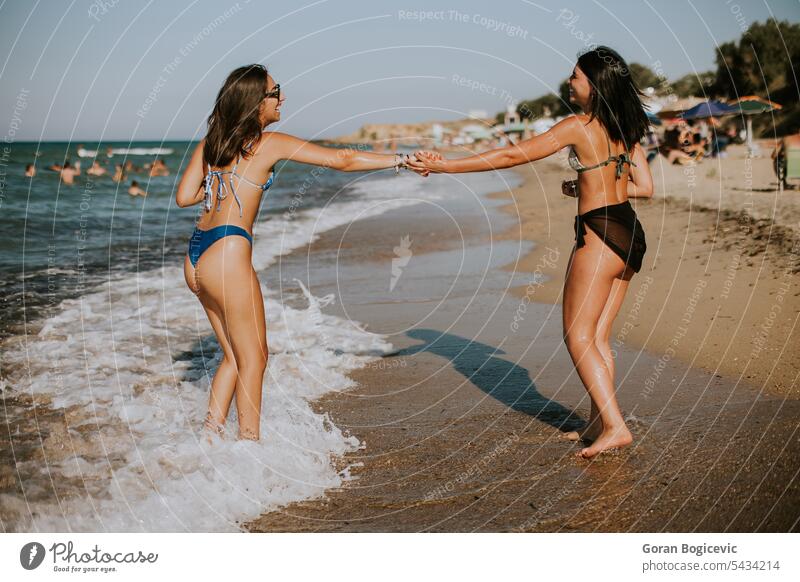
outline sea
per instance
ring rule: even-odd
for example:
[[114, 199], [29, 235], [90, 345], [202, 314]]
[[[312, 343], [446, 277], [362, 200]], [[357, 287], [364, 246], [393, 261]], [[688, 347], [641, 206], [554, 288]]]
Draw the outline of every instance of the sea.
[[[315, 297], [304, 280], [297, 279], [294, 294], [266, 287], [263, 275], [283, 256], [306, 246], [323, 232], [400, 207], [452, 196], [447, 182], [394, 171], [346, 173], [289, 162], [276, 165], [274, 183], [263, 198], [254, 228], [253, 265], [259, 276], [265, 301], [270, 359], [264, 385], [260, 442], [236, 440], [235, 400], [227, 424], [229, 435], [207, 442], [202, 431], [211, 379], [223, 355], [200, 303], [184, 283], [183, 263], [190, 235], [203, 205], [180, 209], [174, 202], [174, 191], [195, 144], [190, 142], [58, 143], [10, 143], [0, 159], [0, 207], [6, 225], [0, 238], [0, 394], [7, 405], [0, 412], [7, 449], [0, 475], [0, 524], [5, 532], [207, 532], [240, 531], [247, 520], [292, 502], [318, 497], [351, 479], [351, 468], [334, 461], [366, 446], [356, 436], [341, 430], [328, 415], [314, 410], [310, 403], [323, 395], [353, 388], [348, 373], [395, 350], [385, 337], [368, 331], [366, 326], [323, 312], [336, 296]], [[463, 178], [471, 192], [494, 191], [509, 187], [509, 180], [478, 174]], [[73, 185], [64, 185], [50, 165], [81, 161], [82, 172]], [[169, 167], [170, 176], [149, 177], [143, 167], [157, 156]], [[114, 165], [131, 161], [135, 167], [120, 184], [111, 180]], [[110, 173], [99, 178], [85, 175], [94, 155]], [[126, 193], [132, 179], [149, 193], [144, 198]], [[43, 424], [56, 410], [64, 421]], [[25, 166], [34, 163], [36, 177], [25, 177]]]

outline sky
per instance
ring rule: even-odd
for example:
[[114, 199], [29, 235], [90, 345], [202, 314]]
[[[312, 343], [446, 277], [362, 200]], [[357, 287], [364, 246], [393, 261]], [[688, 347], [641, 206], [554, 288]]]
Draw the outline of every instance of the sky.
[[6, 0], [0, 4], [0, 133], [9, 141], [163, 141], [201, 138], [216, 94], [230, 70], [248, 63], [265, 64], [287, 96], [279, 123], [269, 127], [308, 139], [329, 138], [357, 131], [365, 123], [399, 123], [459, 119], [478, 109], [493, 115], [519, 100], [537, 97], [557, 88], [570, 73], [579, 52], [591, 44], [606, 44], [617, 50], [628, 62], [641, 62], [670, 79], [714, 69], [715, 46], [739, 38], [750, 24], [771, 17], [800, 23], [799, 0], [546, 1], [512, 0], [343, 1], [187, 0], [160, 2], [141, 0]]

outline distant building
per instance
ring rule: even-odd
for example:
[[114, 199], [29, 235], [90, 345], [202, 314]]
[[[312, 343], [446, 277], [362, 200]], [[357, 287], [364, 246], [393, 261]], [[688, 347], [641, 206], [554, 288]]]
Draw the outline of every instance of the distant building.
[[519, 124], [521, 121], [519, 113], [517, 111], [517, 107], [516, 103], [508, 104], [504, 119], [504, 126], [513, 126]]

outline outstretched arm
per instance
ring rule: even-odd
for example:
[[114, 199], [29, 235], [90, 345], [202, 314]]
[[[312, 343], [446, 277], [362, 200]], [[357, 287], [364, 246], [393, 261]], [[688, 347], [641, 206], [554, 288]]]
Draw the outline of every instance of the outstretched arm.
[[275, 157], [275, 161], [282, 160], [289, 160], [348, 172], [384, 169], [396, 167], [398, 158], [395, 154], [378, 154], [363, 150], [356, 146], [340, 149], [323, 147], [287, 134], [275, 132], [265, 133], [266, 142], [264, 147]]
[[643, 147], [637, 143], [634, 147], [631, 159], [636, 166], [630, 165], [630, 180], [627, 186], [627, 193], [629, 198], [650, 198], [653, 194], [653, 183], [651, 171]]
[[542, 134], [507, 147], [500, 148], [458, 159], [438, 159], [420, 152], [415, 155], [417, 161], [411, 160], [408, 165], [416, 171], [427, 170], [434, 172], [457, 173], [495, 170], [513, 167], [547, 157], [567, 146], [574, 144], [579, 131], [583, 131], [583, 123], [575, 116], [571, 116], [555, 125], [548, 131]]

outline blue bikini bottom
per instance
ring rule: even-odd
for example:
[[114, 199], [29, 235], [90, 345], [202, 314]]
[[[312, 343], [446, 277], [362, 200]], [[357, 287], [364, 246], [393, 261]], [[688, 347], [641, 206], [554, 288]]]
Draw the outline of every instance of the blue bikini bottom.
[[239, 235], [247, 238], [252, 246], [252, 236], [244, 229], [238, 226], [227, 224], [207, 230], [202, 230], [195, 227], [189, 242], [188, 255], [193, 266], [195, 267], [201, 255], [215, 242], [227, 236], [234, 235]]

